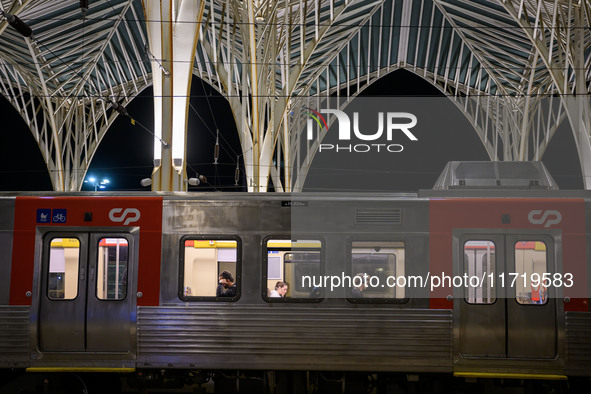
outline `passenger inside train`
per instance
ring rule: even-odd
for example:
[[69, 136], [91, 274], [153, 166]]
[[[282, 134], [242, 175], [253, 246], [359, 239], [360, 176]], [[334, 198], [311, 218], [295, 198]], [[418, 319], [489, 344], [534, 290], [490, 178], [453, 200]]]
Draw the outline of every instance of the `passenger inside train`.
[[352, 298], [363, 298], [363, 291], [367, 288], [366, 283], [367, 278], [367, 274], [361, 273], [357, 273], [353, 281], [354, 286], [352, 290]]
[[282, 281], [277, 281], [276, 285], [274, 290], [270, 291], [269, 297], [284, 297], [288, 290], [288, 284]]
[[236, 286], [233, 275], [228, 271], [224, 270], [219, 276], [219, 280], [218, 285], [216, 291], [216, 297], [232, 297], [236, 296], [237, 291]]

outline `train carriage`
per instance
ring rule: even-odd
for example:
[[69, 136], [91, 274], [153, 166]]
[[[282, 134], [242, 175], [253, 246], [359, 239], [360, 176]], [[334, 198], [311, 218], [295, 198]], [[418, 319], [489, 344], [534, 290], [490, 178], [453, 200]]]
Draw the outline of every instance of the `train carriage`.
[[[232, 371], [260, 371], [309, 382], [309, 373], [337, 373], [352, 379], [357, 373], [375, 377], [395, 375], [562, 379], [591, 376], [591, 315], [589, 311], [591, 195], [584, 191], [560, 191], [544, 185], [539, 177], [525, 185], [493, 180], [498, 187], [466, 185], [468, 176], [453, 179], [459, 186], [408, 194], [308, 194], [76, 193], [3, 193], [0, 202], [0, 368], [33, 372], [96, 371], [126, 372], [138, 379], [155, 370], [160, 377], [169, 370], [186, 381], [198, 371], [223, 374]], [[231, 272], [237, 293], [228, 296], [217, 293], [220, 273]], [[286, 282], [290, 288], [283, 298], [268, 296], [276, 282]], [[353, 296], [357, 273], [366, 279], [362, 299]]]

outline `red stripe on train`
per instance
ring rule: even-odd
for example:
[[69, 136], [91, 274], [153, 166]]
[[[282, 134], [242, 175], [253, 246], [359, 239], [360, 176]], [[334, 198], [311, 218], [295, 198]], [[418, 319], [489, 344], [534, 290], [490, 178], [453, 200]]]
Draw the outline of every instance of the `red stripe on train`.
[[[36, 231], [38, 226], [51, 227], [52, 231], [67, 231], [72, 227], [84, 227], [84, 231], [95, 231], [102, 227], [140, 227], [138, 279], [138, 291], [144, 295], [136, 301], [138, 305], [158, 305], [160, 288], [160, 265], [162, 230], [162, 197], [157, 197], [16, 197], [12, 263], [10, 287], [10, 305], [30, 305], [32, 297], [27, 297], [26, 293], [33, 290], [33, 280], [35, 253], [41, 253], [41, 243], [36, 243]], [[84, 221], [89, 218], [88, 212], [92, 214], [92, 221]]]
[[[560, 230], [562, 237], [562, 273], [572, 273], [576, 284], [571, 288], [564, 288], [564, 297], [570, 297], [571, 301], [565, 304], [565, 310], [576, 311], [589, 311], [588, 292], [585, 211], [584, 199], [550, 199], [508, 198], [499, 199], [483, 198], [430, 199], [430, 271], [432, 275], [448, 274], [453, 274], [452, 234], [455, 229], [484, 229], [493, 231], [513, 229], [525, 234], [530, 230]], [[436, 309], [451, 309], [454, 303], [445, 298], [453, 292], [448, 288], [437, 288], [431, 291], [430, 307]], [[558, 221], [557, 211], [561, 217]]]

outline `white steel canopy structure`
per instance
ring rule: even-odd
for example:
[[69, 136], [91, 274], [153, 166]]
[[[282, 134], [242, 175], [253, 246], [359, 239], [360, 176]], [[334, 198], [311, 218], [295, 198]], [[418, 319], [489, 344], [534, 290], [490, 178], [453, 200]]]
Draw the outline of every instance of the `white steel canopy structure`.
[[[577, 144], [585, 188], [591, 188], [591, 106], [589, 101], [591, 70], [591, 0], [156, 0], [54, 1], [0, 0], [0, 9], [7, 15], [0, 24], [0, 91], [19, 112], [31, 130], [47, 164], [55, 190], [79, 190], [96, 149], [115, 118], [126, 113], [124, 106], [151, 84], [156, 86], [155, 175], [166, 160], [178, 179], [154, 182], [158, 190], [183, 190], [185, 173], [183, 137], [173, 136], [180, 128], [186, 135], [186, 100], [170, 104], [176, 119], [185, 118], [185, 123], [167, 119], [162, 97], [188, 91], [190, 79], [182, 65], [192, 63], [188, 71], [212, 85], [229, 101], [238, 129], [250, 191], [266, 191], [271, 178], [276, 191], [300, 191], [321, 140], [303, 143], [299, 140], [307, 120], [302, 116], [287, 116], [331, 96], [337, 97], [342, 108], [380, 77], [398, 69], [407, 69], [426, 79], [453, 101], [473, 126], [492, 161], [540, 160], [561, 122], [569, 122]], [[30, 37], [20, 23], [10, 18], [15, 15], [33, 30]]]

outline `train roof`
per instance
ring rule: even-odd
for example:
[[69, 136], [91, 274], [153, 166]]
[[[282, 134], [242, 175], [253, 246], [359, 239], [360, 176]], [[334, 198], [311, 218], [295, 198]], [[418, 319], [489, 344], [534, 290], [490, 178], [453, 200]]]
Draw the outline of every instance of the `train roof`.
[[581, 190], [498, 189], [478, 188], [474, 189], [453, 189], [447, 190], [423, 189], [413, 193], [355, 193], [351, 192], [343, 193], [321, 193], [317, 192], [311, 193], [306, 192], [294, 193], [277, 193], [271, 192], [267, 193], [225, 192], [157, 192], [145, 191], [131, 192], [127, 191], [75, 192], [0, 192], [0, 199], [8, 199], [22, 196], [31, 197], [160, 197], [168, 201], [180, 200], [189, 201], [234, 201], [238, 200], [245, 201], [310, 201], [314, 200], [339, 201], [347, 201], [351, 200], [366, 201], [401, 200], [411, 200], [437, 198], [572, 198], [591, 199], [591, 191]]
[[87, 197], [91, 196], [114, 197], [161, 197], [165, 200], [242, 201], [309, 201], [313, 200], [342, 201], [358, 200], [356, 201], [404, 200], [439, 198], [580, 198], [591, 199], [590, 190], [561, 190], [542, 162], [517, 162], [451, 161], [446, 166], [432, 189], [424, 189], [411, 193], [389, 192], [310, 192], [288, 193], [204, 192], [193, 191], [187, 192], [118, 191], [76, 192], [42, 192], [38, 191], [26, 192], [0, 192], [0, 198], [9, 198], [19, 196], [48, 197]]
[[522, 162], [505, 161], [501, 162], [481, 161], [450, 161], [445, 167], [433, 188], [435, 190], [474, 189], [532, 190], [559, 190], [558, 185], [541, 161]]

